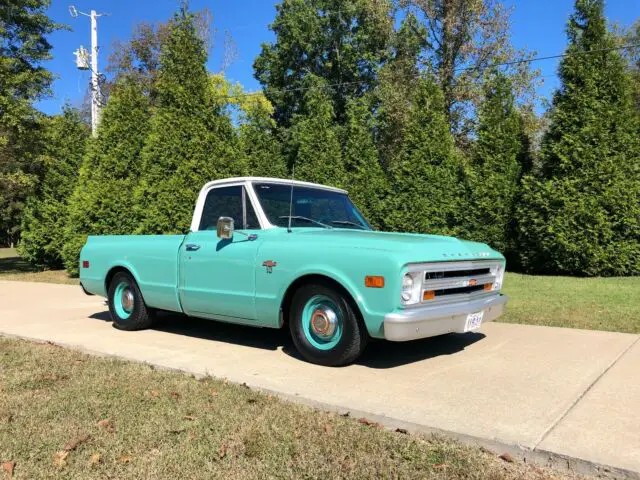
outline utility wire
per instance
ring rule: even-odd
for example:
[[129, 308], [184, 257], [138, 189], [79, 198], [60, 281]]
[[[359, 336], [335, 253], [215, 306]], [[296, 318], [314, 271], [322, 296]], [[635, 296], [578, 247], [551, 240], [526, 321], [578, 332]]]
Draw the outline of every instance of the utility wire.
[[[632, 44], [623, 46], [579, 52], [567, 53], [553, 55], [491, 64], [483, 67], [461, 67], [453, 70], [456, 72], [478, 70], [484, 70], [502, 66], [509, 66], [553, 59], [582, 55], [601, 53], [612, 51], [624, 50], [634, 48], [640, 48], [640, 44]], [[358, 81], [342, 82], [313, 87], [295, 87], [276, 90], [272, 89], [267, 90], [273, 94], [310, 90], [321, 90], [359, 84], [364, 84], [368, 82], [360, 80]], [[228, 99], [232, 99], [263, 95], [265, 91], [260, 91], [229, 95], [220, 95], [216, 98]], [[418, 75], [415, 79], [419, 79], [422, 75]]]

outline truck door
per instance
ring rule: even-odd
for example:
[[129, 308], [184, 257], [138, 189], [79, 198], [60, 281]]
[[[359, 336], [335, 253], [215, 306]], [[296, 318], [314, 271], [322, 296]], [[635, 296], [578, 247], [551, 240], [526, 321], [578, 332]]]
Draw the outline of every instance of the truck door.
[[[199, 230], [188, 234], [180, 249], [179, 258], [180, 278], [179, 291], [183, 309], [188, 315], [233, 320], [253, 320], [257, 318], [255, 306], [255, 264], [260, 237], [251, 239], [248, 235], [259, 233], [260, 226], [251, 202], [242, 185], [214, 188], [208, 192], [203, 209]], [[232, 239], [219, 239], [216, 232], [217, 220], [222, 216], [234, 218], [235, 231]]]

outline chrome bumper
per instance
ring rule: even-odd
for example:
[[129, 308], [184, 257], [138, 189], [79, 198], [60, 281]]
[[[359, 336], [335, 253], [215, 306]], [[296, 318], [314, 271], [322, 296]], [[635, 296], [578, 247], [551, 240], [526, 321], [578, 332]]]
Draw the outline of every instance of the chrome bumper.
[[384, 324], [384, 338], [391, 341], [404, 341], [435, 336], [453, 332], [464, 333], [466, 321], [468, 314], [484, 311], [482, 323], [493, 321], [503, 313], [504, 305], [508, 300], [507, 295], [500, 294], [489, 297], [460, 303], [410, 308], [400, 312], [396, 312], [385, 315]]

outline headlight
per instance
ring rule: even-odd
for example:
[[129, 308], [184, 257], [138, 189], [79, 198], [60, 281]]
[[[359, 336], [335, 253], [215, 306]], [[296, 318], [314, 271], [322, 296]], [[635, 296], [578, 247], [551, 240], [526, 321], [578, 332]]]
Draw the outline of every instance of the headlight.
[[421, 285], [421, 272], [411, 272], [404, 275], [402, 280], [401, 299], [403, 304], [406, 305], [414, 304], [419, 302], [420, 291]]

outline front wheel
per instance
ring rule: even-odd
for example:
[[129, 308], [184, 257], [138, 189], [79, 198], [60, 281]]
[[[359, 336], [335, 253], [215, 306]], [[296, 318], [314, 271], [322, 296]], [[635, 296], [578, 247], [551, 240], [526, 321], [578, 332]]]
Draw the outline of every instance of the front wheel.
[[366, 345], [368, 338], [366, 330], [362, 327], [362, 323], [349, 298], [337, 290], [322, 284], [310, 284], [302, 287], [294, 294], [291, 305], [289, 322], [292, 339], [297, 349], [304, 358], [313, 363], [328, 366], [339, 366], [349, 364], [360, 356]]
[[126, 272], [118, 272], [114, 276], [109, 285], [108, 298], [109, 311], [115, 327], [122, 330], [138, 330], [148, 328], [152, 325], [154, 317], [153, 312], [145, 304], [142, 295], [136, 282], [130, 274]]

